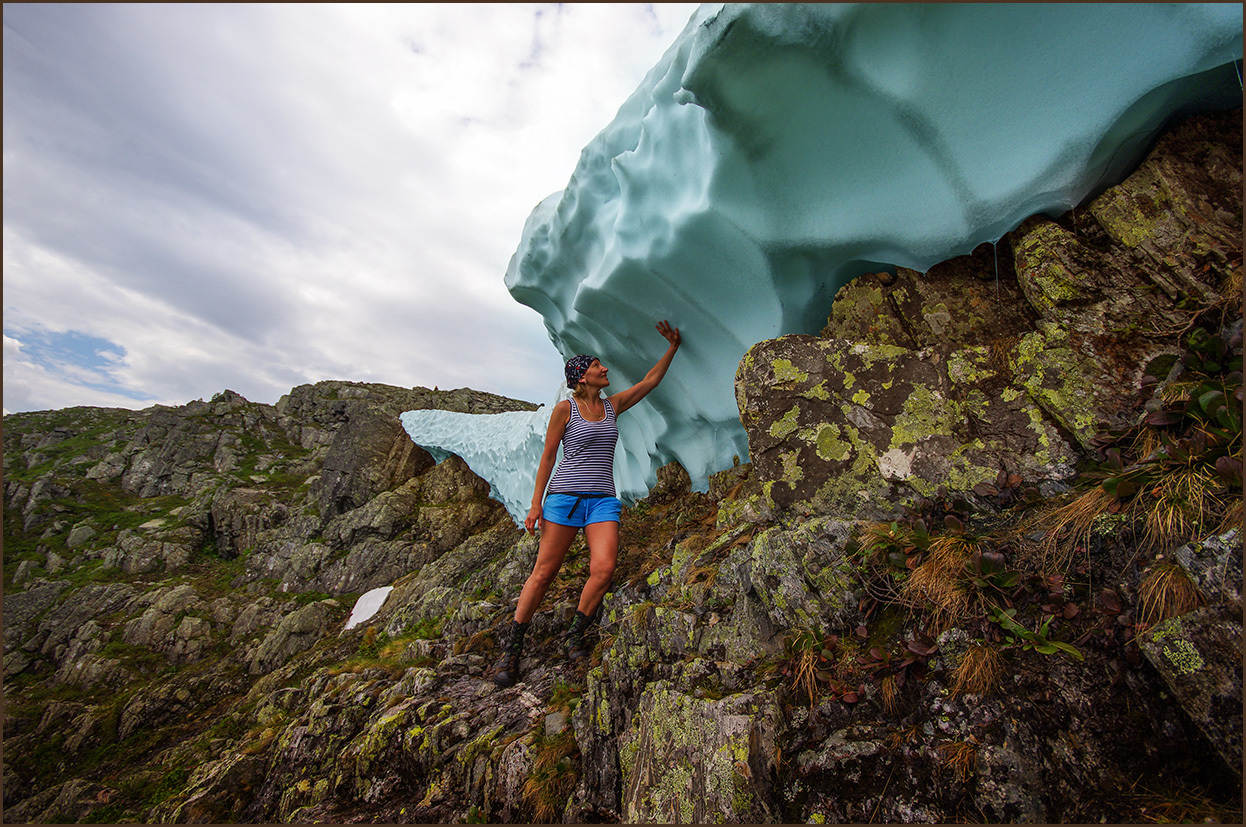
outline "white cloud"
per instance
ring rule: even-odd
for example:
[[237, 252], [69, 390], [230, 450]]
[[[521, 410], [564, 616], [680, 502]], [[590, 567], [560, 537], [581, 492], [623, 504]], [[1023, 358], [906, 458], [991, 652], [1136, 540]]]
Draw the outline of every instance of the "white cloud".
[[[568, 4], [96, 5], [5, 6], [4, 104], [5, 408], [25, 410], [87, 404], [142, 406], [149, 403], [99, 389], [106, 386], [174, 405], [228, 388], [269, 403], [295, 384], [329, 378], [444, 387], [466, 386], [541, 401], [557, 383], [561, 365], [537, 314], [509, 298], [501, 279], [529, 212], [543, 197], [564, 187], [584, 145], [603, 128], [684, 26], [694, 5]], [[98, 377], [21, 358], [24, 334], [74, 331], [113, 343], [125, 358], [92, 368]]]

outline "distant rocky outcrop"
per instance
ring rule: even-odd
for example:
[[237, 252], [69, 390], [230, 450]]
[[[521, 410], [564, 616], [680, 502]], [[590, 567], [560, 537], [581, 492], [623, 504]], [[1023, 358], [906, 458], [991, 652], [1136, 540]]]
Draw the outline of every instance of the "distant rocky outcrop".
[[[711, 476], [708, 493], [693, 492], [683, 468], [663, 467], [651, 495], [623, 512], [621, 556], [587, 663], [569, 665], [558, 648], [589, 563], [578, 540], [530, 628], [520, 683], [501, 690], [486, 678], [537, 547], [457, 456], [436, 465], [402, 430], [397, 414], [420, 407], [486, 413], [535, 407], [488, 394], [330, 381], [298, 387], [271, 407], [226, 391], [206, 402], [136, 411], [80, 408], [4, 417], [4, 817], [9, 822], [923, 822], [1241, 821], [1241, 415], [1241, 278], [1241, 113], [1189, 120], [1163, 140], [1136, 174], [1074, 214], [1025, 222], [993, 248], [944, 263], [921, 278], [907, 271], [859, 279], [839, 292], [822, 334], [759, 342], [741, 363], [735, 387], [752, 460]], [[358, 596], [381, 585], [393, 587], [378, 613], [349, 631], [343, 625]]]

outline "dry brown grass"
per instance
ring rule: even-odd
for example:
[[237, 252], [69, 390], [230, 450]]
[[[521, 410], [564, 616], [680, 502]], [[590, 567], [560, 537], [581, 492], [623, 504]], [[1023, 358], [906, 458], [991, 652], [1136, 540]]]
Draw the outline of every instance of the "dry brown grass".
[[1108, 513], [1116, 497], [1097, 485], [1063, 505], [1038, 515], [1030, 525], [1034, 528], [1043, 532], [1043, 537], [1033, 549], [1035, 561], [1043, 571], [1064, 571], [1068, 568], [1077, 547], [1087, 545], [1091, 538], [1095, 521], [1104, 514]]
[[972, 777], [976, 768], [977, 758], [977, 747], [971, 737], [965, 741], [948, 743], [939, 746], [939, 750], [943, 756], [943, 763], [955, 773], [957, 780], [965, 781]]
[[980, 547], [977, 541], [955, 536], [943, 536], [932, 542], [924, 561], [913, 570], [901, 588], [900, 595], [913, 611], [923, 612], [929, 629], [934, 633], [941, 632], [970, 616], [975, 606], [975, 595], [969, 587], [967, 577], [969, 558]]
[[898, 703], [899, 691], [898, 683], [895, 675], [887, 675], [881, 681], [879, 687], [881, 700], [885, 711], [890, 714], [895, 711]]
[[[458, 655], [468, 652], [489, 652], [498, 648], [500, 633], [490, 628], [485, 628], [465, 638], [461, 638], [454, 643], [453, 654]], [[394, 642], [380, 650], [382, 657], [392, 657], [405, 652], [406, 642]], [[395, 646], [399, 647], [397, 652], [390, 652]]]
[[1150, 550], [1166, 550], [1188, 542], [1200, 534], [1206, 521], [1225, 511], [1227, 504], [1220, 493], [1221, 484], [1213, 469], [1207, 466], [1197, 466], [1180, 469], [1168, 474], [1147, 491], [1141, 492], [1131, 505], [1144, 523], [1143, 548]]
[[1165, 620], [1185, 614], [1206, 603], [1204, 597], [1182, 568], [1175, 563], [1162, 561], [1152, 566], [1145, 574], [1139, 586], [1139, 607], [1137, 627], [1141, 631]]
[[1013, 367], [1015, 360], [1015, 351], [1023, 338], [1017, 335], [1005, 335], [993, 340], [988, 347], [988, 365], [997, 371], [1006, 379], [1011, 379], [1013, 375]]
[[536, 756], [532, 770], [523, 787], [523, 797], [533, 808], [536, 822], [548, 823], [561, 811], [575, 787], [579, 774], [572, 757], [578, 751], [573, 729], [567, 728], [555, 736], [549, 737], [539, 736], [536, 745]]
[[1157, 791], [1144, 788], [1139, 791], [1129, 790], [1125, 798], [1139, 808], [1139, 823], [1197, 824], [1202, 823], [1243, 824], [1240, 798], [1235, 806], [1212, 798], [1206, 789], [1178, 787]]
[[1239, 498], [1229, 505], [1215, 531], [1216, 534], [1223, 534], [1232, 529], [1236, 529], [1240, 535], [1246, 527], [1246, 511], [1243, 500]]
[[983, 644], [974, 644], [967, 650], [954, 671], [954, 679], [953, 692], [957, 694], [966, 693], [980, 695], [990, 692], [997, 683], [1003, 667], [1003, 660], [996, 648]]
[[898, 749], [910, 744], [915, 743], [921, 735], [921, 729], [919, 725], [914, 724], [894, 731], [888, 735], [887, 742], [888, 746], [893, 749]]
[[900, 592], [913, 612], [922, 614], [929, 633], [937, 635], [969, 617], [974, 604], [974, 597], [968, 588], [961, 582], [947, 577], [946, 573], [935, 568], [922, 565], [914, 570]]
[[843, 675], [855, 674], [858, 670], [860, 665], [859, 661], [863, 645], [855, 638], [845, 638], [838, 641], [834, 651], [836, 656], [835, 667], [837, 673]]
[[793, 691], [804, 693], [807, 697], [810, 708], [814, 706], [817, 694], [817, 656], [812, 649], [802, 649], [794, 659], [792, 680], [791, 687]]

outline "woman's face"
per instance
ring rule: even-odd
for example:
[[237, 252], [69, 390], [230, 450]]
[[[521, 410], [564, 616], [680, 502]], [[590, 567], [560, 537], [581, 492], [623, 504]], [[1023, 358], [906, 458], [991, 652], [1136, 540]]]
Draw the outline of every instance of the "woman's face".
[[586, 371], [581, 381], [585, 382], [589, 387], [602, 388], [609, 386], [609, 380], [607, 374], [609, 370], [601, 364], [599, 360], [594, 360]]

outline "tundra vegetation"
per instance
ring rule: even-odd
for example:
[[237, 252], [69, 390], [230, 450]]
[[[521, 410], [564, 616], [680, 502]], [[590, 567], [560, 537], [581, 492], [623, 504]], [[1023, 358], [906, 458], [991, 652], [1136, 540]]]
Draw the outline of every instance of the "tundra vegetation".
[[[624, 509], [621, 558], [585, 664], [567, 664], [558, 647], [589, 564], [580, 539], [532, 623], [521, 682], [500, 690], [487, 677], [536, 548], [460, 459], [438, 463], [409, 441], [396, 416], [419, 407], [486, 413], [533, 407], [487, 394], [332, 381], [297, 387], [271, 407], [226, 391], [206, 402], [136, 411], [78, 408], [4, 417], [4, 807], [8, 822], [1004, 822], [1241, 822], [1242, 428], [1241, 111], [1177, 124], [1129, 179], [1063, 217], [1034, 217], [999, 242], [923, 273], [867, 273], [840, 291], [820, 336], [786, 336], [756, 345], [740, 364], [736, 389], [751, 455], [695, 493], [678, 465], [663, 467], [649, 497]], [[393, 586], [379, 613], [349, 631], [343, 623], [361, 593]]]

